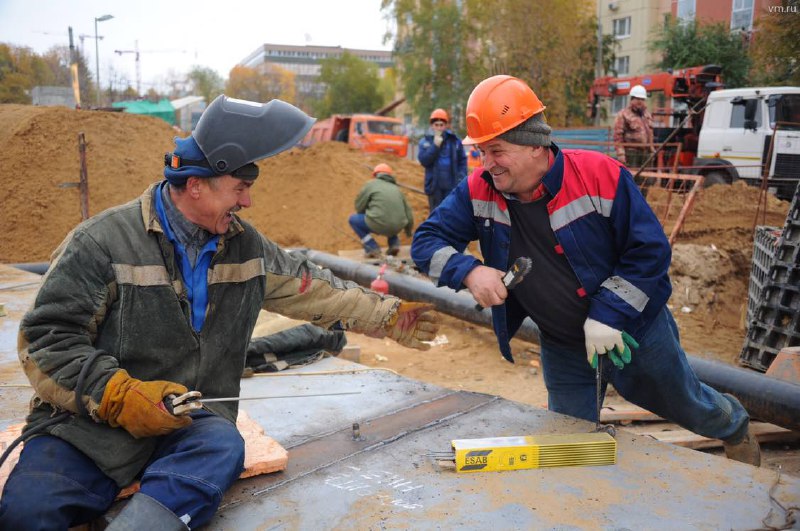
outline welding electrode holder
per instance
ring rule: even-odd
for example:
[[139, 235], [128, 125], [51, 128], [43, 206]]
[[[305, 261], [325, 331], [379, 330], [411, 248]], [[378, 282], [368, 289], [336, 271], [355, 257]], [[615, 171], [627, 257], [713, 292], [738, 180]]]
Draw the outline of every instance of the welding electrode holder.
[[179, 395], [170, 394], [163, 399], [163, 404], [169, 413], [176, 416], [184, 416], [203, 407], [202, 403], [199, 401], [202, 397], [202, 393], [198, 391], [189, 391], [189, 392]]

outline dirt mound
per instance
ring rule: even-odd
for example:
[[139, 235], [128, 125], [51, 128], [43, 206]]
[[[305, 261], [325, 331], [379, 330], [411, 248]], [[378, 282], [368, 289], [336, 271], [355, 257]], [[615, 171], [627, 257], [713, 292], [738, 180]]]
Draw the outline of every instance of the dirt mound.
[[[6, 191], [0, 223], [0, 261], [7, 263], [47, 261], [52, 251], [80, 220], [79, 194], [76, 188], [60, 188], [61, 183], [78, 182], [80, 169], [77, 135], [83, 131], [87, 142], [87, 164], [91, 215], [137, 197], [149, 184], [162, 178], [163, 161], [162, 154], [172, 149], [174, 136], [181, 134], [161, 120], [137, 115], [15, 105], [0, 105], [0, 137], [3, 147], [0, 169]], [[326, 143], [304, 150], [294, 149], [260, 163], [262, 175], [253, 191], [254, 206], [241, 215], [269, 237], [284, 246], [308, 247], [331, 252], [341, 249], [355, 249], [361, 247], [347, 223], [357, 191], [371, 176], [371, 169], [381, 161], [391, 164], [399, 182], [415, 188], [422, 188], [423, 174], [421, 167], [414, 162], [389, 155], [367, 155], [340, 143]], [[406, 191], [417, 222], [427, 217], [427, 201], [424, 195]]]
[[0, 159], [0, 172], [5, 190], [3, 214], [0, 218], [0, 261], [9, 263], [18, 262], [45, 261], [68, 232], [81, 220], [78, 188], [61, 188], [62, 183], [77, 182], [81, 176], [77, 134], [83, 131], [87, 144], [87, 171], [89, 183], [90, 214], [95, 214], [109, 207], [137, 197], [149, 183], [160, 179], [163, 163], [162, 154], [171, 149], [174, 130], [162, 120], [121, 113], [111, 113], [15, 105], [0, 105], [0, 126], [3, 155]]
[[766, 195], [766, 210], [763, 203], [759, 212], [760, 190], [739, 180], [732, 185], [716, 185], [702, 191], [688, 217], [682, 231], [676, 241], [684, 243], [708, 243], [725, 250], [752, 248], [754, 224], [760, 225], [783, 226], [790, 203], [781, 200], [770, 194]]
[[[307, 149], [294, 149], [259, 163], [262, 174], [253, 192], [253, 207], [242, 211], [242, 217], [251, 222], [269, 238], [284, 246], [293, 247], [307, 247], [334, 253], [340, 249], [357, 249], [361, 247], [358, 239], [347, 223], [348, 216], [354, 212], [354, 200], [359, 190], [371, 177], [371, 169], [380, 162], [390, 163], [398, 183], [422, 190], [424, 174], [420, 164], [390, 155], [366, 154], [339, 142], [329, 142], [315, 145]], [[405, 194], [414, 213], [416, 225], [427, 217], [427, 197], [404, 188]], [[401, 241], [407, 245], [411, 241], [401, 233]], [[379, 243], [386, 247], [386, 242], [379, 238]]]
[[[758, 210], [760, 190], [740, 181], [732, 185], [713, 186], [701, 192], [673, 246], [673, 258], [670, 273], [673, 286], [673, 294], [669, 302], [680, 328], [684, 349], [695, 354], [735, 364], [744, 342], [746, 331], [745, 317], [748, 299], [748, 289], [753, 247], [753, 228]], [[767, 194], [765, 211], [763, 207], [756, 223], [783, 227], [790, 204]]]

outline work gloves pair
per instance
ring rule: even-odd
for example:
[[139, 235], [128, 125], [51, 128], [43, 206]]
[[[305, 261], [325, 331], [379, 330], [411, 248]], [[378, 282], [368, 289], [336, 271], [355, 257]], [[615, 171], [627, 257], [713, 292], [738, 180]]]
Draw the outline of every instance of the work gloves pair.
[[437, 314], [430, 311], [434, 308], [433, 304], [410, 302], [401, 302], [396, 311], [389, 319], [383, 329], [384, 335], [404, 346], [421, 350], [427, 350], [431, 347], [424, 341], [433, 341], [439, 328], [439, 319]]
[[598, 355], [607, 355], [614, 365], [619, 369], [623, 369], [625, 365], [631, 361], [631, 350], [640, 347], [635, 339], [626, 332], [615, 329], [588, 317], [584, 324], [585, 343], [588, 361], [593, 368], [597, 368]]
[[113, 427], [121, 427], [128, 431], [133, 437], [138, 438], [165, 435], [173, 431], [190, 425], [192, 421], [189, 416], [175, 415], [171, 414], [163, 400], [171, 395], [182, 395], [189, 390], [183, 385], [167, 381], [143, 381], [132, 377], [123, 369], [119, 369], [107, 383], [97, 414], [103, 420]]
[[443, 136], [441, 132], [438, 132], [434, 134], [433, 141], [436, 147], [441, 147], [443, 140]]

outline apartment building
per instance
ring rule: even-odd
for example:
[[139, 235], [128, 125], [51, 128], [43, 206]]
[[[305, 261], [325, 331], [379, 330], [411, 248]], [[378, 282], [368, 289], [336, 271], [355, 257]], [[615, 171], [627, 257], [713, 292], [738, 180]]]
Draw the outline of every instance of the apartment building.
[[[617, 77], [636, 76], [655, 72], [655, 64], [659, 62], [658, 53], [649, 50], [649, 43], [663, 25], [666, 17], [670, 15], [676, 20], [685, 21], [695, 21], [701, 24], [718, 23], [728, 24], [732, 32], [741, 32], [744, 39], [753, 40], [756, 20], [772, 6], [780, 5], [780, 0], [598, 0], [597, 11], [603, 35], [614, 35], [618, 43], [614, 68]], [[628, 104], [628, 95], [614, 97], [610, 105], [610, 115], [604, 122], [610, 122], [615, 114]], [[653, 102], [663, 106], [665, 102]]]
[[239, 64], [264, 73], [272, 65], [278, 66], [295, 74], [295, 85], [298, 104], [314, 99], [322, 98], [326, 89], [325, 85], [319, 81], [322, 60], [336, 58], [347, 52], [365, 61], [371, 62], [377, 65], [380, 78], [384, 75], [387, 68], [393, 67], [392, 51], [370, 50], [343, 48], [339, 46], [302, 46], [271, 44], [264, 44], [243, 59]]

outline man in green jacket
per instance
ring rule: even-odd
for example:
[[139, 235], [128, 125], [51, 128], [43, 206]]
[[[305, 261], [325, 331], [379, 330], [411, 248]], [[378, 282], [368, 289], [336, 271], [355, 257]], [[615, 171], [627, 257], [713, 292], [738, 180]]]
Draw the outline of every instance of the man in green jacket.
[[397, 185], [391, 168], [388, 164], [382, 163], [375, 166], [372, 179], [363, 186], [355, 200], [356, 213], [350, 216], [349, 223], [362, 242], [366, 256], [370, 258], [380, 258], [381, 250], [372, 233], [383, 235], [388, 238], [388, 247], [387, 254], [394, 256], [398, 254], [400, 247], [400, 241], [397, 235], [401, 230], [405, 231], [406, 236], [411, 237], [413, 226], [413, 213], [404, 195]]
[[0, 529], [65, 529], [91, 521], [109, 508], [122, 487], [139, 478], [141, 488], [107, 528], [178, 530], [202, 526], [211, 519], [226, 491], [243, 470], [244, 442], [236, 429], [237, 402], [211, 403], [187, 415], [174, 415], [164, 401], [193, 389], [206, 398], [238, 396], [247, 345], [261, 308], [326, 327], [334, 327], [391, 338], [407, 346], [424, 349], [438, 327], [429, 305], [402, 302], [344, 281], [296, 255], [285, 252], [235, 215], [240, 209], [251, 206], [250, 189], [259, 173], [254, 161], [289, 149], [307, 132], [314, 120], [280, 99], [264, 104], [220, 97], [209, 105], [191, 136], [177, 140], [174, 152], [165, 156], [165, 180], [151, 185], [140, 198], [102, 213], [78, 225], [57, 249], [33, 306], [21, 322], [18, 343], [19, 358], [35, 391], [24, 434], [29, 437], [0, 497]]

